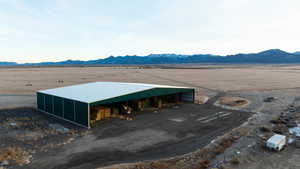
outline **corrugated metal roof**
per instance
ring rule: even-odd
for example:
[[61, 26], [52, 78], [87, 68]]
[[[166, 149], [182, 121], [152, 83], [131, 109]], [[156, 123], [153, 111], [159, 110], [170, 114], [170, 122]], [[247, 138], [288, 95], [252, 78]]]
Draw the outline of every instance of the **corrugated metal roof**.
[[92, 82], [94, 83], [90, 83], [68, 86], [64, 87], [45, 90], [37, 91], [41, 93], [52, 95], [82, 102], [89, 103], [95, 102], [112, 98], [120, 96], [129, 94], [143, 91], [148, 90], [155, 88], [185, 88], [190, 89], [187, 87], [172, 86], [162, 85], [151, 84], [137, 83], [130, 83], [110, 82]]

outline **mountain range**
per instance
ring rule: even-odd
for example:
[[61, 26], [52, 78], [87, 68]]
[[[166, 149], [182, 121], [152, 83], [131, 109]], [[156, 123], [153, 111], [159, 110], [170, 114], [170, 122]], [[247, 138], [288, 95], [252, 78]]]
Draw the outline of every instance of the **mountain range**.
[[146, 64], [169, 64], [192, 63], [211, 63], [244, 64], [267, 63], [271, 64], [294, 63], [300, 63], [300, 52], [296, 52], [292, 53], [286, 52], [279, 49], [272, 49], [264, 51], [257, 53], [241, 54], [229, 55], [225, 56], [206, 54], [183, 55], [179, 54], [152, 54], [145, 56], [138, 56], [134, 55], [128, 56], [111, 56], [107, 58], [101, 59], [84, 61], [78, 60], [69, 60], [57, 62], [49, 62], [31, 63], [19, 64], [15, 62], [0, 62], [0, 66], [31, 66], [64, 65], [95, 65], [99, 64], [104, 65], [108, 64], [113, 65], [124, 65], [135, 64], [139, 65]]

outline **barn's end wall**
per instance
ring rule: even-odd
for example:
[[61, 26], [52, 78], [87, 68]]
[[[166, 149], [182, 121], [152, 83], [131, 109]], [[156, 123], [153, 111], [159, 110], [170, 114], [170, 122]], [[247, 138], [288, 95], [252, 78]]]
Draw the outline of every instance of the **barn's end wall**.
[[50, 95], [38, 92], [37, 95], [37, 108], [42, 111], [55, 116], [86, 127], [89, 127], [89, 114], [88, 109], [89, 111], [89, 105], [86, 103], [81, 102], [64, 98]]

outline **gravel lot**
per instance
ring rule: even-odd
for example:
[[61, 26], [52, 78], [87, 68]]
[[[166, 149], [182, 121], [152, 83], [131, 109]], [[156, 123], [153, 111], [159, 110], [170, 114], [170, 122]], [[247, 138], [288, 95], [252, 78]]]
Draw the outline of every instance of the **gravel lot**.
[[35, 168], [40, 167], [45, 169], [60, 168], [58, 169], [69, 168], [95, 168], [101, 166], [126, 162], [134, 162], [146, 160], [153, 160], [185, 154], [200, 148], [207, 144], [216, 137], [243, 123], [250, 115], [250, 113], [235, 111], [230, 111], [210, 105], [183, 104], [178, 107], [163, 109], [157, 113], [149, 112], [137, 115], [133, 121], [120, 120], [116, 119], [106, 121], [91, 130], [90, 133], [76, 139], [70, 143], [58, 149], [50, 150], [38, 156], [33, 156], [32, 162], [28, 165], [21, 168]]

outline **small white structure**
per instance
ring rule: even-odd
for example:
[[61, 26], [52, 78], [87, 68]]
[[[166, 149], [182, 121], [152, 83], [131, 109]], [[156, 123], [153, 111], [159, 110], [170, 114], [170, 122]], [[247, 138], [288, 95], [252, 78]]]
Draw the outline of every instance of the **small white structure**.
[[298, 126], [293, 128], [289, 128], [289, 133], [294, 135], [298, 137], [300, 137], [300, 127], [298, 124]]
[[270, 138], [267, 140], [267, 147], [271, 149], [278, 150], [278, 151], [282, 150], [282, 149], [286, 144], [286, 136], [277, 134], [274, 135]]

